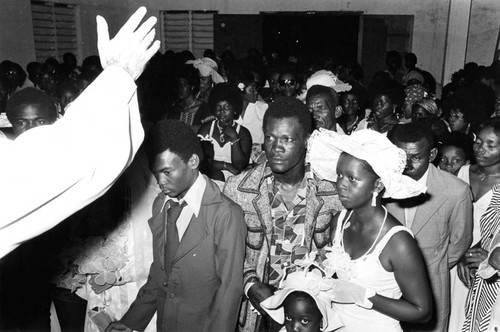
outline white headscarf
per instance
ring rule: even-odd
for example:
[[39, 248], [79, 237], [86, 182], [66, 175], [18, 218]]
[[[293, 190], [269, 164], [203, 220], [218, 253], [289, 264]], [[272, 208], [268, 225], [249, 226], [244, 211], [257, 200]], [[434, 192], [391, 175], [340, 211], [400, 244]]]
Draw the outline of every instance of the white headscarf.
[[307, 90], [309, 90], [312, 86], [316, 85], [320, 85], [332, 88], [338, 93], [352, 90], [351, 89], [351, 85], [343, 82], [336, 77], [331, 71], [323, 70], [319, 70], [310, 76], [306, 83]]
[[224, 78], [217, 72], [218, 68], [217, 64], [213, 59], [206, 57], [202, 57], [204, 58], [194, 60], [190, 60], [185, 63], [188, 64], [192, 64], [194, 68], [196, 68], [203, 77], [212, 76], [212, 81], [216, 84], [225, 82]]

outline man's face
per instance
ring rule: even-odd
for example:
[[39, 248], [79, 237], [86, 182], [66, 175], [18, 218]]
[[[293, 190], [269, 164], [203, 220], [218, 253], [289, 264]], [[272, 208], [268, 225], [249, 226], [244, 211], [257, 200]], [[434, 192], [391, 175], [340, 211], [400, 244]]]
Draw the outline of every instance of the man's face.
[[325, 99], [323, 95], [317, 95], [310, 98], [307, 103], [308, 108], [312, 112], [316, 129], [323, 128], [330, 130], [335, 130], [336, 123], [335, 110], [330, 108]]
[[198, 173], [197, 168], [198, 164], [196, 160], [197, 156], [193, 155], [187, 163], [182, 160], [178, 155], [168, 150], [166, 150], [156, 156], [152, 165], [151, 169], [156, 179], [159, 186], [163, 193], [170, 197], [182, 199], [184, 196], [195, 181]]
[[281, 174], [286, 173], [303, 165], [307, 146], [307, 137], [304, 137], [303, 129], [297, 118], [283, 118], [281, 119], [269, 118], [264, 128], [265, 141], [264, 146], [265, 151], [268, 161], [273, 173]]
[[37, 105], [25, 105], [19, 108], [18, 108], [12, 118], [12, 125], [15, 137], [35, 127], [39, 126], [53, 124], [56, 120], [56, 116], [52, 114], [47, 110]]
[[429, 163], [433, 161], [436, 156], [437, 151], [434, 147], [432, 150], [427, 141], [423, 137], [420, 141], [414, 142], [400, 142], [396, 141], [395, 145], [405, 151], [407, 158], [407, 162], [406, 167], [403, 174], [408, 176], [415, 180], [419, 180], [425, 173], [429, 167]]

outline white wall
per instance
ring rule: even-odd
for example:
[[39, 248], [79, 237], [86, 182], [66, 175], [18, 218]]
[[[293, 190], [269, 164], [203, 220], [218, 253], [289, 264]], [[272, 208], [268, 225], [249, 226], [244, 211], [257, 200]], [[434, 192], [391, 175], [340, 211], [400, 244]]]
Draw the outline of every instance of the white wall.
[[500, 0], [473, 0], [472, 5], [470, 23], [469, 29], [468, 44], [466, 56], [466, 62], [475, 62], [481, 65], [490, 65], [493, 59], [500, 26]]
[[360, 11], [366, 14], [393, 15], [415, 15], [412, 47], [412, 51], [417, 54], [420, 67], [433, 73], [438, 81], [441, 81], [444, 53], [446, 27], [448, 16], [449, 0], [349, 0], [235, 0], [171, 0], [167, 1], [161, 0], [129, 0], [129, 9], [134, 9], [141, 5], [146, 5], [154, 15], [160, 10], [216, 10], [223, 14], [256, 14], [260, 12], [285, 11]]

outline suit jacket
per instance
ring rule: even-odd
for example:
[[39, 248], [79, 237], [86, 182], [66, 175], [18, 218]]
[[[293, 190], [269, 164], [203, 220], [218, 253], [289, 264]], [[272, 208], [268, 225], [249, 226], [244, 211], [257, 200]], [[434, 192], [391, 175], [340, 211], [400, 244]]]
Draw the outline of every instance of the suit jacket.
[[171, 267], [165, 267], [165, 243], [166, 239], [164, 214], [161, 210], [165, 196], [162, 192], [156, 199], [153, 205], [153, 216], [149, 221], [153, 236], [154, 258], [146, 284], [141, 288], [134, 302], [121, 320], [126, 325], [134, 330], [144, 330], [156, 311], [157, 313], [157, 331], [173, 332], [175, 331], [190, 332], [194, 331], [233, 332], [236, 326], [238, 311], [243, 289], [243, 263], [245, 251], [245, 225], [241, 208], [221, 193], [218, 188], [210, 179], [206, 178], [207, 185], [203, 197], [198, 217], [193, 216], [188, 227], [181, 240]]
[[[246, 253], [244, 267], [244, 285], [249, 281], [254, 276], [264, 283], [268, 282], [271, 235], [273, 231], [273, 223], [268, 188], [264, 176], [266, 164], [264, 163], [246, 172], [228, 179], [224, 188], [224, 193], [243, 208], [247, 228]], [[342, 209], [334, 183], [327, 181], [321, 181], [316, 178], [307, 182], [307, 189], [305, 225], [305, 242], [310, 251], [316, 250], [323, 247], [330, 242], [331, 216]], [[254, 331], [258, 328], [257, 315], [249, 309], [249, 302], [245, 298], [240, 315], [240, 325], [244, 331]]]
[[[404, 331], [447, 331], [450, 295], [449, 284], [449, 269], [455, 265], [469, 247], [472, 241], [472, 198], [469, 186], [465, 182], [446, 172], [439, 170], [430, 163], [427, 184], [428, 190], [426, 194], [414, 199], [403, 200], [386, 204], [387, 209], [393, 216], [404, 224], [405, 222], [404, 206], [417, 206], [416, 211], [411, 229], [422, 253], [426, 264], [434, 298], [435, 312], [433, 319], [426, 324], [409, 327]], [[412, 200], [417, 204], [411, 204]]]

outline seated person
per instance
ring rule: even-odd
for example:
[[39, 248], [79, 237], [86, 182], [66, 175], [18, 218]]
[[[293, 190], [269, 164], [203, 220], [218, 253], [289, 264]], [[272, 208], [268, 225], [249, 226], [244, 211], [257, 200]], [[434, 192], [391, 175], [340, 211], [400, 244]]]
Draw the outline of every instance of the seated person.
[[67, 106], [77, 98], [80, 92], [77, 86], [75, 81], [68, 81], [68, 80], [58, 84], [57, 88], [57, 92], [56, 94], [60, 109], [60, 112], [63, 116], [67, 107]]
[[352, 132], [367, 128], [366, 113], [365, 96], [363, 91], [355, 86], [351, 90], [340, 94], [340, 104], [342, 108], [342, 114], [337, 122], [345, 133], [349, 136]]
[[236, 120], [237, 123], [249, 130], [252, 140], [251, 162], [257, 164], [263, 162], [265, 158], [262, 147], [264, 140], [264, 134], [262, 129], [264, 116], [268, 108], [268, 104], [259, 100], [259, 97], [257, 91], [257, 83], [251, 73], [242, 73], [241, 77], [239, 77], [236, 84], [240, 90], [243, 101], [243, 107], [240, 115]]
[[243, 104], [238, 89], [227, 83], [222, 83], [215, 86], [212, 90], [209, 99], [209, 109], [214, 115], [216, 119], [210, 122], [204, 123], [198, 132], [198, 134], [202, 141], [203, 151], [206, 157], [206, 161], [204, 167], [204, 172], [211, 178], [215, 180], [224, 181], [228, 176], [239, 174], [248, 165], [252, 148], [252, 138], [250, 132], [244, 127], [234, 121], [240, 116]]
[[57, 108], [54, 100], [43, 92], [35, 88], [30, 87], [17, 91], [8, 101], [6, 107], [6, 111], [7, 117], [12, 125], [15, 138], [16, 137], [30, 129], [38, 126], [52, 124], [57, 120]]
[[176, 91], [178, 99], [174, 103], [167, 111], [165, 118], [179, 120], [191, 126], [191, 127], [196, 133], [202, 124], [213, 119], [208, 109], [207, 105], [196, 99], [196, 95], [199, 89], [200, 81], [198, 72], [192, 65], [183, 65], [178, 71], [176, 79]]

